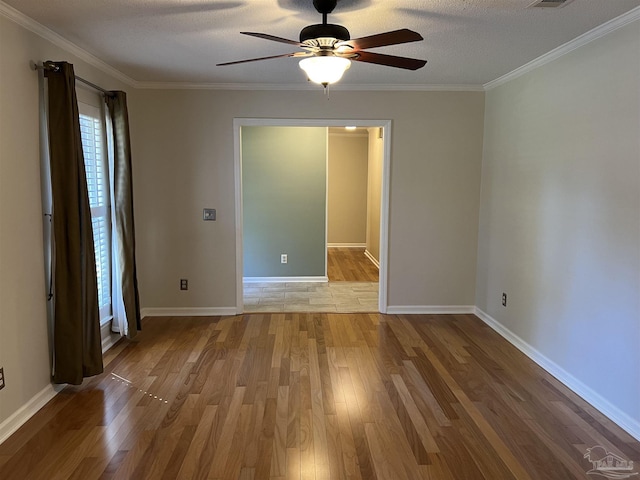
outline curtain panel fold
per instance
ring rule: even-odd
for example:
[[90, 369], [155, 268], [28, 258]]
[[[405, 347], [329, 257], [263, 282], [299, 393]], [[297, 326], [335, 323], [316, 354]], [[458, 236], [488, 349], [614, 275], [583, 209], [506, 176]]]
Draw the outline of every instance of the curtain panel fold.
[[133, 339], [141, 328], [141, 322], [135, 253], [135, 242], [131, 154], [128, 112], [125, 92], [119, 91], [112, 91], [104, 98], [110, 115], [113, 138], [113, 191], [112, 205], [115, 230], [115, 249], [113, 275], [121, 294], [123, 304], [122, 313], [114, 297], [114, 318], [118, 321], [119, 333]]
[[75, 86], [75, 76], [73, 66], [65, 62], [46, 62], [45, 75], [48, 81], [48, 92], [50, 167], [53, 208], [53, 255], [54, 259], [53, 276], [54, 326], [53, 379], [55, 383], [81, 384], [84, 377], [95, 375], [103, 372], [95, 260], [92, 225], [79, 123], [79, 116]]

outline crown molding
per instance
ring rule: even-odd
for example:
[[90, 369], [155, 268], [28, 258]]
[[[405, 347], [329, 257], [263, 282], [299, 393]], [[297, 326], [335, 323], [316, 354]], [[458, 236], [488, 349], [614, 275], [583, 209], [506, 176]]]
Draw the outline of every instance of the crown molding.
[[[368, 131], [364, 133], [352, 132], [331, 132], [331, 131], [327, 133], [332, 137], [357, 138], [368, 139], [369, 137]], [[357, 244], [327, 244], [327, 248], [365, 248], [367, 245]], [[344, 128], [342, 127], [331, 127], [334, 128]]]
[[472, 92], [476, 91], [480, 92], [484, 91], [483, 85], [435, 84], [391, 84], [369, 85], [345, 85], [339, 84], [333, 88], [336, 90], [359, 91], [413, 91], [424, 92], [435, 91], [439, 92], [456, 91], [468, 91]]
[[[87, 51], [0, 0], [0, 14], [17, 24], [81, 59], [92, 66], [134, 88], [146, 90], [224, 90], [247, 91], [316, 91], [322, 88], [310, 82], [304, 82], [288, 84], [232, 83], [208, 83], [136, 81]], [[337, 84], [329, 88], [334, 91], [483, 91], [483, 85], [397, 85], [391, 84], [369, 85], [355, 85]]]
[[[320, 91], [322, 87], [318, 85], [309, 83], [279, 84], [239, 83], [198, 83], [176, 82], [136, 82], [136, 88], [152, 90], [220, 90], [253, 91]], [[369, 85], [359, 85], [337, 84], [329, 87], [329, 91], [451, 91], [484, 91], [484, 87], [480, 85], [414, 85], [410, 84], [404, 85], [385, 84]]]
[[304, 84], [269, 84], [247, 83], [211, 83], [167, 82], [143, 81], [137, 83], [136, 87], [140, 89], [153, 90], [231, 90], [256, 91], [261, 90], [274, 91], [285, 90], [289, 91], [296, 90], [314, 90], [321, 87]]
[[0, 15], [4, 16], [10, 20], [57, 46], [74, 55], [92, 66], [132, 87], [136, 87], [138, 82], [129, 77], [70, 41], [0, 0]]
[[[248, 91], [316, 91], [322, 88], [318, 85], [308, 82], [289, 84], [231, 83], [209, 83], [137, 81], [126, 75], [97, 57], [22, 13], [0, 0], [0, 14], [19, 25], [72, 54], [107, 74], [136, 89], [151, 90], [225, 90]], [[483, 91], [484, 87], [480, 85], [397, 85], [391, 84], [369, 85], [354, 85], [339, 84], [330, 87], [330, 90], [339, 91]]]
[[[163, 90], [225, 90], [256, 91], [309, 91], [319, 89], [318, 85], [307, 83], [282, 84], [212, 83], [166, 82], [152, 82], [136, 81], [100, 59], [0, 0], [0, 15], [5, 17], [84, 61], [105, 73], [136, 89]], [[592, 41], [616, 30], [640, 18], [640, 7], [636, 7], [628, 12], [599, 26], [567, 43], [500, 77], [482, 85], [412, 84], [400, 84], [358, 85], [338, 84], [330, 88], [336, 91], [406, 91], [427, 92], [431, 91], [446, 92], [480, 92], [490, 90], [517, 78], [566, 54]]]
[[484, 90], [488, 91], [526, 74], [571, 52], [572, 51], [616, 30], [623, 27], [632, 22], [640, 19], [640, 7], [636, 7], [628, 12], [605, 23], [589, 31], [537, 58], [494, 80], [483, 85]]

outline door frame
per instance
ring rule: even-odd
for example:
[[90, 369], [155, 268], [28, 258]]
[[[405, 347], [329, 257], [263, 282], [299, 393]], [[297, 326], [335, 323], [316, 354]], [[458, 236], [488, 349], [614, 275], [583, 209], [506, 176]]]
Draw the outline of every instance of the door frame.
[[389, 239], [389, 204], [391, 149], [391, 136], [392, 120], [318, 119], [286, 119], [264, 118], [234, 118], [233, 123], [234, 147], [235, 206], [236, 248], [236, 314], [242, 314], [244, 310], [243, 293], [243, 229], [242, 174], [242, 149], [241, 128], [245, 126], [313, 127], [341, 127], [346, 125], [360, 127], [377, 127], [382, 128], [383, 147], [383, 155], [380, 218], [379, 287], [378, 304], [380, 313], [386, 313], [388, 302], [388, 261]]

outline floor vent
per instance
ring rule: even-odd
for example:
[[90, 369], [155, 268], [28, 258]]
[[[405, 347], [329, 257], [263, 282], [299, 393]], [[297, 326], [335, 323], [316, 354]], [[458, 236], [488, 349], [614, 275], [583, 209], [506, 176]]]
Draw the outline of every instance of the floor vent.
[[539, 7], [543, 7], [551, 8], [560, 7], [564, 6], [573, 0], [537, 0], [531, 4], [530, 4], [528, 8]]

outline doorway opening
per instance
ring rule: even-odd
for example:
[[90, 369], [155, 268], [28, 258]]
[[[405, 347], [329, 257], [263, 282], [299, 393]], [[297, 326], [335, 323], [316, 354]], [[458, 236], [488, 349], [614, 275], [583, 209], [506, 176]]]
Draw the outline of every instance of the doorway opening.
[[[275, 296], [284, 292], [283, 285], [287, 285], [288, 298], [304, 298], [306, 289], [316, 291], [320, 295], [347, 296], [351, 293], [361, 294], [362, 311], [386, 313], [387, 299], [388, 215], [391, 120], [303, 119], [264, 119], [238, 118], [234, 121], [235, 197], [236, 215], [236, 313], [259, 311], [250, 300], [245, 307], [245, 292], [252, 294], [259, 291], [272, 291]], [[262, 155], [266, 149], [264, 143], [254, 142], [255, 132], [269, 132], [294, 131], [308, 137], [307, 131], [319, 130], [324, 133], [324, 142], [328, 141], [329, 131], [338, 132], [337, 128], [348, 126], [356, 126], [361, 136], [365, 132], [369, 142], [374, 141], [379, 155], [377, 180], [378, 198], [373, 207], [376, 228], [367, 229], [367, 242], [344, 243], [334, 234], [333, 243], [328, 236], [337, 229], [329, 226], [328, 169], [328, 145], [324, 150], [325, 159], [306, 159], [316, 150], [311, 147], [302, 149], [302, 158], [294, 158], [283, 165], [263, 161], [257, 166], [253, 158]], [[287, 263], [287, 253], [277, 250], [289, 239], [278, 226], [282, 216], [283, 205], [297, 202], [280, 198], [282, 190], [291, 190], [305, 200], [323, 188], [323, 212], [317, 212], [317, 203], [305, 208], [322, 216], [322, 239], [318, 238], [318, 221], [313, 227], [296, 224], [298, 240], [288, 247], [294, 249], [308, 245], [314, 248], [294, 257], [313, 264], [308, 273], [295, 273], [293, 266], [265, 265], [269, 263]], [[325, 162], [315, 174], [315, 183], [309, 183], [300, 175], [308, 175], [300, 164], [308, 162], [303, 168], [317, 169], [318, 161]], [[371, 281], [371, 271], [365, 265], [373, 266], [369, 258], [377, 260], [379, 265], [377, 282]], [[289, 177], [289, 182], [277, 185], [280, 178], [289, 176], [289, 170], [298, 170], [297, 177]], [[340, 273], [339, 260], [352, 264]], [[361, 254], [363, 271], [355, 264]], [[286, 127], [271, 129], [259, 129], [243, 127]], [[259, 252], [271, 248], [269, 252], [259, 259]], [[310, 303], [320, 305], [325, 302], [317, 298]], [[372, 210], [371, 203], [367, 198], [365, 208]], [[364, 258], [365, 246], [372, 249]], [[317, 177], [327, 184], [319, 187]], [[299, 311], [315, 311], [312, 306]], [[279, 155], [284, 156], [289, 152], [280, 150]], [[256, 190], [262, 190], [259, 195], [252, 194]], [[269, 188], [275, 188], [274, 193], [269, 194]], [[300, 222], [306, 221], [305, 217], [298, 217]], [[371, 292], [371, 284], [375, 285], [375, 292]], [[322, 258], [318, 258], [320, 247]], [[294, 228], [291, 221], [288, 228]], [[344, 275], [350, 269], [352, 274]]]

